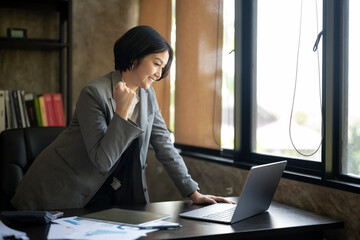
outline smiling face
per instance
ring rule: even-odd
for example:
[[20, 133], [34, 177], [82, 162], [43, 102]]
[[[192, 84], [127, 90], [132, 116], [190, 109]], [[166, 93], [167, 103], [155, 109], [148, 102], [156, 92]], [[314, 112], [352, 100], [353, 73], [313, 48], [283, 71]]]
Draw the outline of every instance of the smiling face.
[[126, 82], [127, 86], [134, 90], [139, 87], [146, 89], [150, 87], [153, 82], [161, 78], [162, 72], [168, 61], [169, 55], [168, 50], [163, 52], [150, 54], [144, 57], [137, 65], [137, 67], [135, 63], [135, 68], [131, 71], [127, 71], [123, 77], [124, 81]]

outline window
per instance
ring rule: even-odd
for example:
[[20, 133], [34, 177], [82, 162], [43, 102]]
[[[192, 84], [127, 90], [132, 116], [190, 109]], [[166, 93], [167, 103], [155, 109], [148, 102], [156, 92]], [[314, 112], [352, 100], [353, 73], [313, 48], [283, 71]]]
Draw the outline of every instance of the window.
[[[228, 1], [216, 0], [209, 2], [184, 0], [176, 2], [176, 48], [175, 113], [175, 144], [181, 149], [183, 154], [215, 160], [232, 160], [234, 165], [244, 167], [255, 164], [288, 159], [287, 177], [351, 191], [359, 191], [360, 175], [360, 108], [356, 105], [360, 102], [359, 85], [360, 69], [357, 65], [357, 59], [360, 54], [360, 35], [359, 20], [360, 3], [356, 0], [331, 1], [281, 0]], [[235, 4], [235, 15], [231, 15]], [[195, 9], [207, 10], [200, 13]]]
[[234, 149], [234, 82], [235, 60], [234, 56], [235, 44], [235, 13], [234, 8], [235, 4], [234, 0], [227, 0], [223, 2], [223, 35], [222, 58], [222, 114], [221, 137], [221, 147], [224, 149]]
[[360, 176], [360, 110], [359, 106], [360, 100], [360, 96], [359, 92], [360, 88], [360, 71], [359, 64], [360, 48], [359, 44], [360, 40], [360, 27], [359, 29], [360, 18], [359, 14], [360, 8], [360, 2], [355, 0], [349, 0], [349, 18], [348, 23], [349, 28], [348, 62], [348, 81], [345, 85], [344, 91], [347, 104], [345, 104], [345, 109], [344, 113], [347, 114], [344, 125], [348, 129], [345, 132], [343, 148], [342, 165], [342, 173], [359, 178]]
[[321, 162], [322, 121], [321, 102], [321, 41], [316, 52], [312, 50], [318, 35], [322, 29], [322, 1], [316, 1], [257, 0], [257, 30], [256, 97], [256, 110], [255, 129], [253, 133], [256, 140], [255, 152], [259, 153], [317, 161]]
[[[357, 44], [359, 40], [358, 19], [359, 4], [355, 1], [303, 1], [260, 0], [256, 1], [242, 1], [237, 4], [236, 12], [238, 28], [236, 49], [246, 56], [238, 54], [236, 58], [237, 78], [240, 88], [235, 96], [240, 95], [235, 102], [235, 111], [239, 110], [241, 124], [235, 128], [235, 138], [241, 143], [237, 145], [241, 156], [251, 162], [266, 162], [288, 159], [288, 169], [297, 174], [290, 174], [291, 177], [315, 176], [321, 179], [320, 184], [356, 191], [360, 189], [355, 183], [360, 183], [359, 178], [360, 155], [359, 147], [360, 111], [357, 106], [359, 85], [357, 79], [360, 74], [356, 59], [360, 52]], [[316, 183], [315, 178], [304, 177], [306, 179]], [[316, 42], [317, 51], [313, 51]]]

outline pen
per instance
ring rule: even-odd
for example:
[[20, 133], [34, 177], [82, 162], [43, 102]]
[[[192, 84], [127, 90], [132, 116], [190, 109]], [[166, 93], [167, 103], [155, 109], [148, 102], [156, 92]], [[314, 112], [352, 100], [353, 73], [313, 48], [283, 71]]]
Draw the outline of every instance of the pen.
[[182, 225], [178, 224], [180, 225], [160, 226], [162, 225], [156, 226], [139, 226], [139, 229], [143, 230], [146, 229], [153, 229], [166, 230], [178, 228], [182, 227]]

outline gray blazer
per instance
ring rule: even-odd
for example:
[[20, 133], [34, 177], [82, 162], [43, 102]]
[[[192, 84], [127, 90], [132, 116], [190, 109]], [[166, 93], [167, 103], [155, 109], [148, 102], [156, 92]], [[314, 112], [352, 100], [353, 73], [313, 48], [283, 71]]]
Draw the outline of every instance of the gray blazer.
[[139, 138], [139, 149], [133, 155], [133, 172], [134, 202], [141, 203], [149, 203], [145, 174], [146, 160], [149, 144], [153, 146], [157, 158], [163, 165], [179, 190], [182, 196], [186, 197], [197, 189], [198, 185], [190, 176], [182, 158], [178, 153], [171, 142], [169, 132], [161, 115], [154, 91], [151, 86], [148, 90], [140, 89], [139, 114], [139, 126], [130, 120], [126, 121], [115, 113], [116, 105], [112, 95], [113, 88], [117, 82], [121, 81], [120, 71], [112, 72], [89, 83], [81, 91], [73, 118], [68, 128], [40, 154], [31, 166], [20, 183], [12, 200], [14, 207], [20, 210], [44, 210], [74, 208], [84, 207], [114, 170], [123, 153], [130, 145], [134, 139]]

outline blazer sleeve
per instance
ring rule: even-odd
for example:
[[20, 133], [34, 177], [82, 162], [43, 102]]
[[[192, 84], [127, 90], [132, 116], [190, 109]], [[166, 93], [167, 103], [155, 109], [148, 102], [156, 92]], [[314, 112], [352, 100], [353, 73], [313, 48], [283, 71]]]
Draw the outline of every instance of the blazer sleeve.
[[89, 156], [94, 165], [99, 168], [100, 171], [109, 171], [114, 165], [133, 140], [141, 135], [142, 131], [139, 127], [115, 114], [113, 110], [112, 101], [110, 90], [100, 86], [88, 85], [81, 92], [76, 107], [76, 112], [82, 136]]
[[176, 149], [171, 141], [170, 134], [167, 128], [164, 120], [159, 109], [154, 114], [154, 118], [150, 140], [151, 144], [155, 151], [155, 155], [158, 160], [162, 163], [164, 167], [176, 186], [183, 197], [187, 197], [198, 189], [198, 183], [193, 180], [188, 172], [188, 170], [182, 158]]

